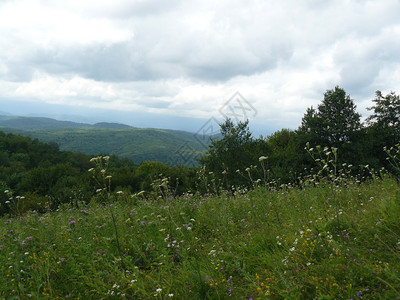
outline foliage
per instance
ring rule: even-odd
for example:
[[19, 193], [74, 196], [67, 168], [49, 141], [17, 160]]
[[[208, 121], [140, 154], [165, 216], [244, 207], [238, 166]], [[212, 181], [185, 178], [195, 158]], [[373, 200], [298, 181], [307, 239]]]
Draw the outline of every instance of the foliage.
[[[129, 160], [103, 154], [91, 158], [85, 154], [60, 151], [56, 143], [47, 144], [24, 137], [0, 132], [0, 261], [0, 298], [58, 299], [62, 298], [101, 299], [139, 298], [214, 299], [236, 298], [253, 299], [329, 299], [372, 298], [393, 299], [400, 297], [400, 271], [398, 263], [400, 251], [400, 190], [398, 180], [400, 164], [400, 145], [387, 146], [383, 152], [374, 146], [384, 144], [380, 136], [390, 136], [389, 128], [371, 123], [369, 127], [360, 128], [358, 115], [352, 102], [342, 89], [336, 88], [325, 94], [324, 102], [316, 110], [309, 108], [298, 131], [283, 129], [265, 138], [253, 138], [246, 121], [235, 125], [230, 119], [221, 124], [221, 140], [213, 140], [201, 162], [205, 165], [194, 168], [166, 165], [160, 162], [146, 161], [138, 165]], [[340, 122], [339, 106], [348, 111], [349, 122], [344, 128]], [[326, 141], [321, 146], [311, 144]]]
[[337, 184], [334, 191], [331, 185], [307, 183], [300, 189], [285, 185], [274, 191], [261, 186], [248, 192], [237, 190], [234, 194], [204, 195], [187, 194], [177, 198], [167, 197], [162, 201], [127, 196], [122, 193], [109, 193], [112, 206], [91, 202], [78, 208], [62, 207], [56, 212], [41, 214], [34, 211], [15, 218], [2, 218], [0, 230], [0, 277], [0, 297], [48, 299], [67, 298], [103, 299], [107, 298], [126, 299], [138, 298], [213, 299], [217, 298], [328, 299], [372, 298], [393, 299], [400, 296], [400, 271], [398, 263], [400, 248], [400, 191], [398, 183], [389, 176], [360, 184], [350, 179]]
[[339, 147], [345, 143], [350, 142], [354, 140], [354, 134], [361, 129], [360, 114], [356, 112], [356, 106], [343, 89], [337, 86], [332, 90], [327, 90], [322, 101], [317, 110], [309, 108], [303, 118], [300, 131], [304, 133], [311, 133], [313, 139], [318, 139], [316, 144], [322, 145]]
[[[3, 128], [3, 130], [11, 133], [37, 138], [44, 142], [52, 142], [56, 145], [58, 144], [61, 150], [82, 152], [89, 155], [108, 154], [115, 154], [122, 158], [128, 158], [138, 164], [144, 161], [159, 161], [165, 164], [169, 163], [173, 164], [179, 160], [180, 146], [187, 145], [194, 153], [193, 157], [200, 156], [204, 151], [204, 146], [197, 141], [194, 134], [187, 132], [171, 130], [136, 128], [113, 128], [85, 127], [77, 127], [79, 124], [73, 127], [47, 128], [31, 130], [19, 130], [7, 128]], [[196, 165], [197, 161], [193, 159], [184, 162], [188, 166]], [[8, 124], [11, 126], [17, 126], [14, 124]]]
[[213, 139], [206, 154], [200, 159], [200, 163], [205, 166], [207, 170], [213, 174], [221, 182], [225, 181], [225, 184], [234, 185], [244, 184], [244, 180], [237, 176], [237, 173], [244, 169], [253, 163], [257, 162], [258, 158], [257, 154], [264, 143], [261, 141], [253, 138], [248, 126], [249, 121], [241, 122], [236, 124], [230, 119], [226, 119], [224, 123], [220, 124], [221, 139]]
[[376, 98], [372, 100], [375, 105], [367, 109], [374, 111], [367, 119], [370, 123], [375, 124], [380, 127], [385, 128], [394, 127], [398, 132], [400, 129], [400, 98], [395, 92], [391, 92], [385, 96], [383, 96], [382, 92], [378, 90], [376, 93]]
[[[386, 155], [382, 150], [385, 146], [389, 149], [399, 142], [394, 133], [396, 129], [396, 113], [398, 98], [394, 92], [384, 96], [378, 91], [368, 127], [360, 128], [360, 116], [355, 110], [355, 105], [343, 89], [336, 87], [325, 92], [324, 99], [317, 109], [308, 108], [298, 130], [282, 129], [267, 137], [254, 138], [249, 129], [249, 121], [236, 124], [228, 118], [221, 126], [221, 138], [212, 140], [208, 150], [200, 160], [201, 167], [176, 166], [154, 161], [144, 161], [139, 165], [126, 158], [119, 158], [116, 154], [100, 153], [95, 149], [106, 149], [112, 152], [117, 148], [119, 153], [146, 152], [149, 147], [157, 154], [153, 156], [149, 151], [146, 155], [162, 161], [173, 153], [180, 141], [195, 140], [195, 136], [188, 133], [159, 130], [149, 130], [102, 124], [85, 129], [79, 124], [59, 124], [57, 129], [47, 128], [54, 120], [44, 120], [24, 121], [22, 126], [44, 126], [40, 132], [53, 138], [58, 137], [62, 143], [74, 142], [91, 146], [84, 151], [95, 152], [102, 157], [109, 156], [108, 174], [112, 179], [109, 190], [133, 194], [144, 192], [153, 194], [159, 192], [159, 186], [153, 182], [167, 180], [170, 187], [168, 193], [177, 196], [193, 190], [199, 193], [218, 192], [222, 188], [233, 193], [235, 188], [239, 186], [251, 188], [265, 181], [279, 185], [283, 183], [298, 183], [316, 167], [315, 160], [303, 150], [308, 141], [314, 149], [318, 144], [323, 148], [338, 147], [337, 165], [345, 163], [352, 164], [351, 173], [369, 175], [363, 166], [368, 165], [376, 170], [384, 167], [393, 172], [398, 172], [386, 159]], [[0, 181], [5, 189], [9, 189], [18, 196], [37, 195], [48, 199], [48, 208], [54, 210], [64, 203], [75, 205], [79, 202], [90, 203], [97, 190], [94, 178], [88, 175], [86, 171], [93, 167], [87, 154], [60, 151], [58, 144], [53, 142], [47, 144], [21, 136], [0, 132]], [[194, 158], [200, 153], [195, 148], [190, 148]], [[154, 141], [160, 143], [162, 149], [151, 146]], [[0, 214], [9, 213], [6, 208], [1, 208]], [[8, 199], [0, 199], [0, 203], [4, 203]], [[72, 138], [80, 135], [79, 139]]]

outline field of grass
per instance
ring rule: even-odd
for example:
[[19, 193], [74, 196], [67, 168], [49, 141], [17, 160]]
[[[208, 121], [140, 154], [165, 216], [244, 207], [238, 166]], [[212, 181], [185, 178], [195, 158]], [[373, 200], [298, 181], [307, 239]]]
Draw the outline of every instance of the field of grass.
[[[346, 299], [400, 299], [400, 185], [388, 175], [380, 179], [372, 179], [361, 184], [353, 180], [344, 181], [338, 186], [327, 183], [309, 183], [302, 187], [282, 186], [276, 189], [257, 187], [249, 191], [239, 189], [207, 195], [187, 194], [178, 198], [162, 192], [159, 196], [114, 194], [105, 193], [86, 205], [81, 203], [79, 208], [63, 207], [56, 211], [43, 214], [31, 212], [21, 216], [1, 218], [0, 231], [0, 297], [7, 299], [125, 299]], [[158, 187], [165, 192], [166, 182], [161, 180]]]

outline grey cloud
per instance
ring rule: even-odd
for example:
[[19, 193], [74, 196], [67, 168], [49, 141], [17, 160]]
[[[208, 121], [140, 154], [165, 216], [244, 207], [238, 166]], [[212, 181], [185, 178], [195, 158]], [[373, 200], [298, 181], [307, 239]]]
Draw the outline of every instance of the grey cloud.
[[[381, 70], [388, 68], [393, 68], [393, 66], [400, 62], [400, 57], [396, 54], [400, 53], [400, 31], [397, 32], [397, 35], [389, 32], [359, 40], [360, 42], [354, 41], [347, 39], [338, 44], [341, 46], [335, 55], [335, 62], [341, 69], [340, 73], [341, 77], [341, 83], [349, 86], [353, 93], [365, 96], [370, 93], [372, 85], [377, 89], [381, 89], [383, 87], [374, 86], [374, 81], [380, 74]], [[395, 87], [385, 87], [390, 89]]]
[[121, 81], [137, 81], [156, 80], [164, 78], [175, 78], [186, 77], [206, 81], [223, 81], [239, 75], [251, 75], [276, 67], [278, 61], [290, 58], [292, 49], [286, 46], [273, 45], [265, 49], [265, 53], [261, 56], [250, 48], [227, 45], [223, 48], [212, 47], [202, 50], [200, 43], [192, 44], [192, 48], [186, 46], [183, 54], [178, 48], [176, 53], [166, 56], [163, 51], [167, 52], [169, 47], [174, 47], [172, 40], [169, 46], [166, 41], [159, 45], [159, 49], [152, 48], [150, 44], [142, 45], [134, 40], [110, 45], [92, 45], [85, 47], [63, 48], [47, 50], [45, 49], [39, 50], [20, 65], [21, 69], [15, 68], [16, 75], [21, 80], [29, 80], [29, 74], [32, 74], [32, 70], [39, 69], [50, 74], [69, 74], [76, 73], [84, 77], [100, 81], [116, 82]]

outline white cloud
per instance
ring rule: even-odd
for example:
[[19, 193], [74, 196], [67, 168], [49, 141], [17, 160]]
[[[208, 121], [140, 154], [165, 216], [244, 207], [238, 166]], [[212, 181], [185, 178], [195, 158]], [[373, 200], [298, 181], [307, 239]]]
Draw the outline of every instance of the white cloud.
[[257, 123], [296, 128], [308, 105], [318, 105], [327, 89], [340, 85], [353, 97], [363, 114], [376, 89], [400, 91], [399, 59], [400, 45], [400, 0], [376, 1], [341, 0], [333, 2], [321, 0], [303, 1], [241, 1], [237, 0], [205, 1], [193, 0], [189, 1], [123, 0], [114, 1], [84, 0], [53, 1], [43, 0], [17, 0], [0, 3], [0, 63], [0, 99], [30, 99], [34, 101], [123, 110], [138, 110], [163, 114], [207, 118], [217, 113], [220, 106], [238, 91], [258, 109]]

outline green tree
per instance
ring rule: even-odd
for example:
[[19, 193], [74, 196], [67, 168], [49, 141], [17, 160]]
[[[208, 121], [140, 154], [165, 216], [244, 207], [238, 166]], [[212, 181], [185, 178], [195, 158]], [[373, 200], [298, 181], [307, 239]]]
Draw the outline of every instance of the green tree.
[[326, 146], [332, 146], [339, 147], [346, 143], [354, 141], [362, 126], [360, 119], [361, 115], [356, 112], [356, 106], [353, 101], [342, 88], [336, 86], [334, 89], [325, 91], [323, 102], [319, 105], [317, 110], [309, 108], [303, 118], [299, 131], [307, 138], [311, 139], [310, 143], [318, 144]]
[[304, 168], [304, 162], [309, 158], [306, 152], [302, 149], [300, 149], [297, 133], [289, 129], [283, 129], [278, 131], [277, 131], [268, 137], [266, 141], [268, 149], [266, 153], [268, 156], [267, 167], [271, 172], [271, 177], [279, 182], [286, 183], [294, 180], [298, 174], [302, 172]]
[[323, 127], [325, 126], [323, 121], [318, 115], [318, 111], [312, 107], [307, 108], [306, 112], [303, 117], [301, 124], [297, 131], [303, 142], [302, 148], [304, 148], [304, 144], [308, 142], [313, 145], [317, 145], [326, 144], [327, 142], [323, 135]]
[[[220, 132], [222, 137], [219, 139], [213, 139], [206, 154], [199, 160], [202, 165], [206, 166], [207, 170], [214, 172], [218, 178], [226, 177], [230, 185], [242, 183], [237, 177], [236, 170], [245, 168], [258, 161], [254, 159], [256, 155], [252, 147], [256, 142], [253, 138], [248, 126], [248, 120], [244, 122], [240, 122], [236, 124], [230, 119], [226, 119], [224, 123], [220, 124]], [[224, 176], [220, 175], [224, 173]]]
[[366, 119], [371, 125], [384, 130], [388, 132], [392, 136], [393, 140], [398, 141], [400, 133], [400, 97], [393, 92], [391, 92], [385, 96], [383, 96], [381, 91], [377, 90], [376, 93], [376, 98], [372, 100], [375, 105], [367, 109], [374, 112]]
[[367, 129], [369, 137], [370, 150], [369, 151], [370, 155], [379, 160], [379, 165], [389, 167], [386, 160], [386, 155], [383, 150], [385, 146], [390, 148], [400, 142], [400, 98], [394, 91], [384, 96], [381, 91], [377, 90], [375, 99], [373, 99], [374, 105], [367, 109], [372, 111], [372, 113], [367, 119], [369, 126]]

